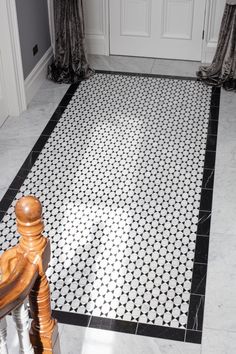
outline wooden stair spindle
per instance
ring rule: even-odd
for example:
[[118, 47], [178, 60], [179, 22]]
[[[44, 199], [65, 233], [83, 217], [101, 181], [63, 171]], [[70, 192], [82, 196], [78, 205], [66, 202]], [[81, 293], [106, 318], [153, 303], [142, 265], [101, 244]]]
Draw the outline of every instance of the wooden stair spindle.
[[45, 274], [50, 258], [50, 245], [49, 240], [42, 235], [44, 227], [42, 219], [42, 208], [38, 199], [32, 196], [22, 198], [17, 202], [15, 210], [16, 214], [18, 231], [21, 236], [19, 243], [19, 248], [24, 254], [27, 253], [27, 258], [35, 263], [37, 261], [39, 274], [29, 295], [29, 299], [31, 315], [33, 319], [30, 331], [30, 337], [35, 353], [47, 353], [60, 354], [60, 349], [57, 322], [51, 316], [50, 293], [49, 285]]

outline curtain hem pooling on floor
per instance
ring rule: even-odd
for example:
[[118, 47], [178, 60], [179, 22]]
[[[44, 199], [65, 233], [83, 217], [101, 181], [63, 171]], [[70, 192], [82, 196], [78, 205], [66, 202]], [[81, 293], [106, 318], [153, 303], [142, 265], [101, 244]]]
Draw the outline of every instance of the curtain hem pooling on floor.
[[201, 66], [197, 74], [198, 78], [203, 81], [207, 84], [214, 86], [223, 86], [227, 90], [236, 91], [236, 1], [234, 6], [232, 4], [234, 0], [229, 0], [226, 4], [223, 16], [220, 30], [218, 43], [215, 56], [211, 65], [209, 66]]
[[55, 53], [53, 62], [48, 69], [48, 78], [59, 83], [66, 83], [71, 84], [90, 77], [93, 73], [93, 71], [90, 67], [87, 58], [85, 43], [84, 18], [83, 7], [82, 0], [54, 0], [54, 15], [55, 37]]

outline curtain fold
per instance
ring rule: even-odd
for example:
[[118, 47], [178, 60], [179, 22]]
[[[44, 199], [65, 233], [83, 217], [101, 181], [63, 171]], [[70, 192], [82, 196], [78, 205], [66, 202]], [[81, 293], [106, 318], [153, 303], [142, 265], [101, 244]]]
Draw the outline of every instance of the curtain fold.
[[83, 7], [82, 0], [54, 0], [54, 15], [55, 37], [55, 49], [54, 60], [48, 69], [48, 78], [59, 83], [75, 83], [83, 79], [89, 78], [93, 74], [93, 70], [90, 67], [87, 58], [85, 43], [84, 18]]
[[212, 64], [209, 66], [201, 66], [197, 73], [197, 77], [201, 80], [210, 85], [215, 86], [223, 86], [227, 90], [236, 90], [236, 9], [235, 0], [228, 0], [226, 4], [221, 24], [217, 48]]

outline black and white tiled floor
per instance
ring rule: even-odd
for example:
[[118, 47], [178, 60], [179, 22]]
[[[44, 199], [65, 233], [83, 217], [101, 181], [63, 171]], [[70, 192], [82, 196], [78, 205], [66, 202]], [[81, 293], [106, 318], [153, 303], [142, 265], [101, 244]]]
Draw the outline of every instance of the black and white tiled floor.
[[60, 320], [67, 318], [75, 323], [108, 329], [111, 323], [115, 329], [134, 333], [197, 342], [201, 340], [210, 218], [211, 208], [219, 99], [219, 89], [213, 90], [196, 81], [143, 75], [119, 75], [107, 73], [97, 73], [92, 79], [82, 82], [73, 95], [74, 87], [70, 89], [46, 128], [0, 205], [0, 210], [6, 211], [1, 226], [1, 247], [3, 251], [17, 243], [13, 210], [14, 202], [7, 208], [17, 188], [23, 183], [15, 198], [30, 194], [38, 196], [43, 205], [46, 229], [45, 234], [52, 240], [52, 258], [48, 274], [51, 282], [52, 304]]

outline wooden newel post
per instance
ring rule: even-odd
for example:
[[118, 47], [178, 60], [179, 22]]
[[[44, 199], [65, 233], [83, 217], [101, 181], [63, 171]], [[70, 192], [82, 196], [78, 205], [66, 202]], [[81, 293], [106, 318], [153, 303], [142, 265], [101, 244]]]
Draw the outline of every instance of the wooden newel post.
[[41, 204], [38, 199], [32, 196], [22, 198], [17, 202], [15, 210], [16, 214], [18, 231], [21, 236], [19, 243], [19, 247], [23, 253], [27, 253], [27, 258], [38, 264], [39, 274], [34, 286], [29, 295], [29, 299], [31, 315], [33, 319], [30, 331], [30, 337], [35, 353], [51, 353], [56, 354], [60, 353], [60, 349], [57, 322], [51, 316], [50, 293], [49, 285], [45, 274], [50, 258], [50, 245], [49, 240], [42, 235], [44, 227], [42, 219], [42, 209]]

